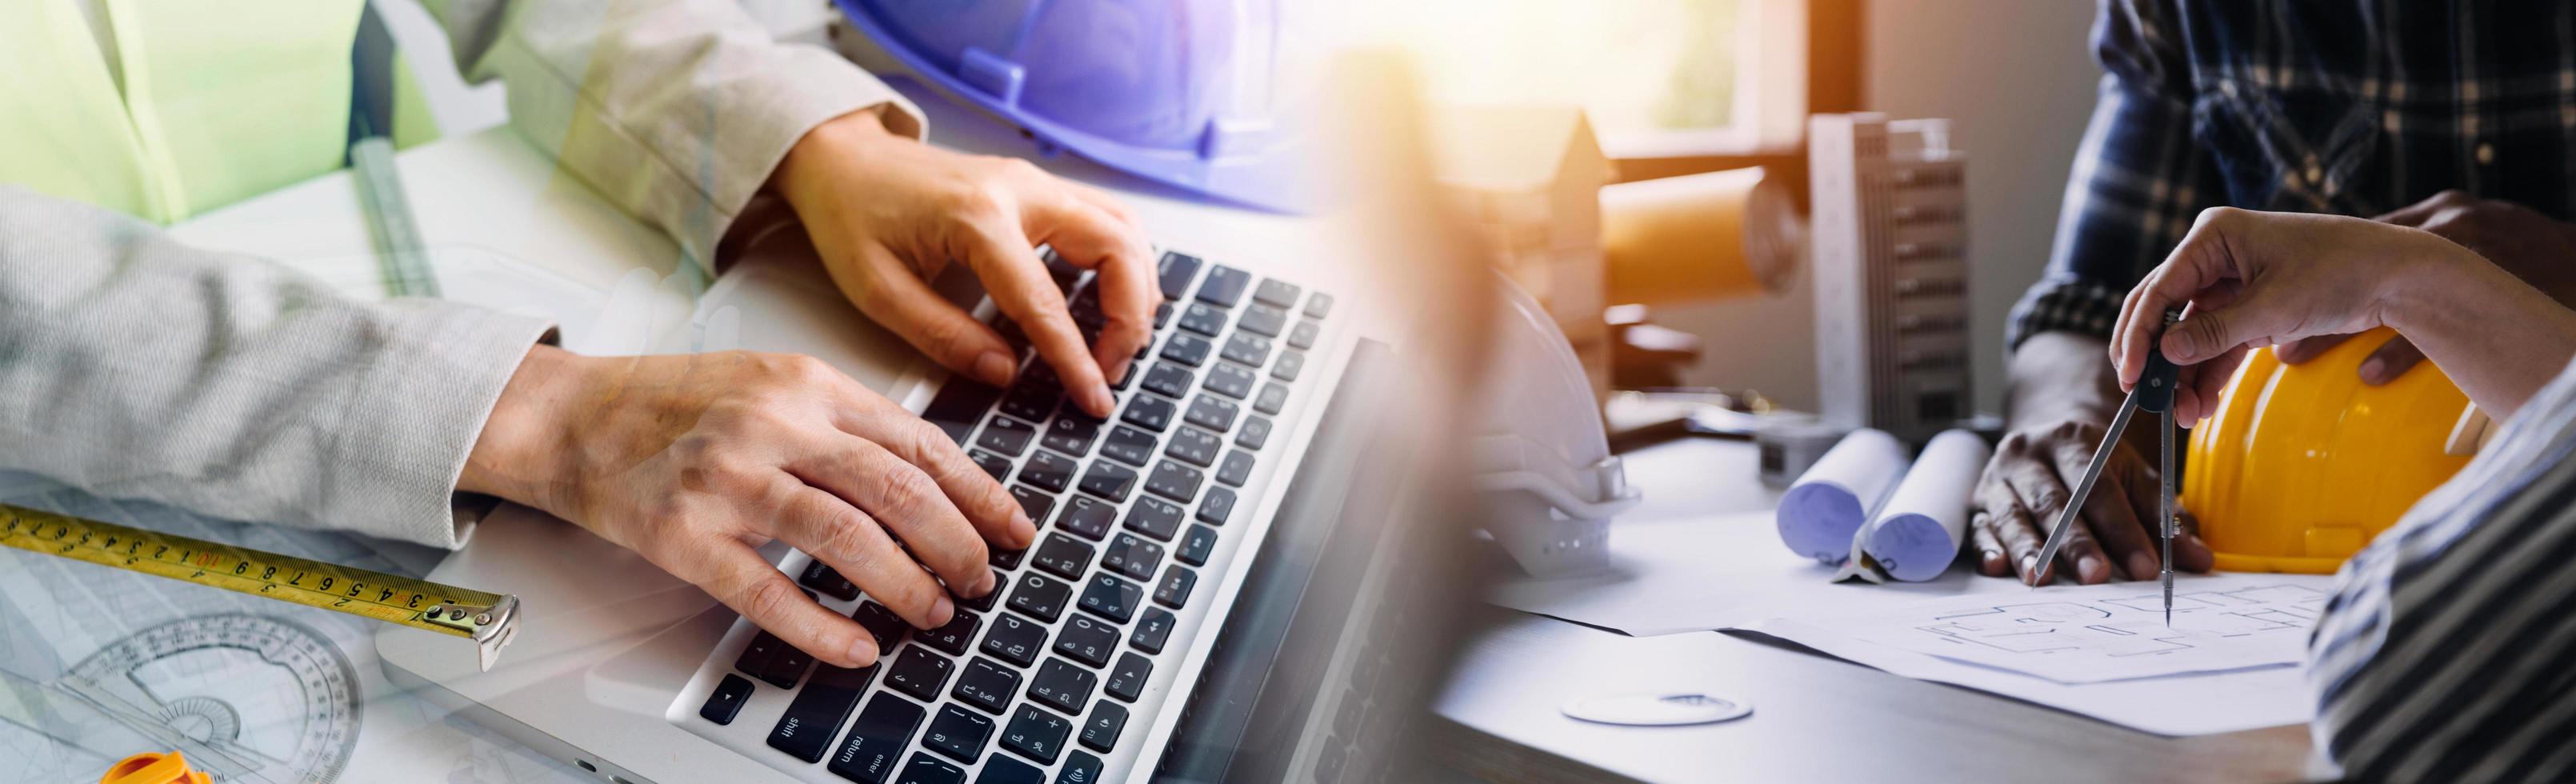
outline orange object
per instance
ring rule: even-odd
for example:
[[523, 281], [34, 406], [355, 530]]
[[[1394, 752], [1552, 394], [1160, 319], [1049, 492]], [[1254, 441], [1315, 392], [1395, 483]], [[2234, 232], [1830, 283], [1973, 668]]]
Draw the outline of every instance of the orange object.
[[2181, 501], [2198, 518], [2202, 536], [2216, 554], [2216, 568], [2225, 571], [2330, 573], [2470, 460], [2466, 449], [2446, 449], [2465, 422], [2482, 427], [2484, 420], [2452, 381], [2428, 361], [2386, 385], [2372, 388], [2358, 380], [2358, 364], [2396, 334], [2384, 328], [2364, 333], [2299, 366], [2283, 365], [2269, 347], [2251, 352], [2221, 395], [2218, 413], [2192, 430]]
[[128, 757], [111, 767], [101, 779], [101, 784], [210, 784], [211, 780], [207, 774], [190, 770], [180, 752], [171, 752], [166, 754], [146, 752]]

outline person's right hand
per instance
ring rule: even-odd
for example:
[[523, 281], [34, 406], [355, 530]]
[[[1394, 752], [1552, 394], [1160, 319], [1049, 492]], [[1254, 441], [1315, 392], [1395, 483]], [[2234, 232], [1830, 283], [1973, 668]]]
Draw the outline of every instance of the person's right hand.
[[867, 666], [879, 657], [873, 637], [854, 621], [813, 601], [753, 548], [774, 538], [784, 540], [836, 569], [875, 600], [919, 628], [943, 626], [956, 612], [949, 593], [976, 598], [997, 588], [986, 545], [1023, 549], [1034, 539], [1034, 523], [1003, 488], [975, 465], [940, 431], [817, 359], [750, 352], [595, 359], [540, 345], [531, 351], [508, 383], [468, 458], [457, 486], [531, 505], [583, 526], [703, 589], [772, 634], [823, 661], [846, 667]]
[[[2041, 586], [2065, 574], [2084, 584], [2098, 584], [2119, 576], [2143, 580], [2160, 570], [2161, 550], [2154, 521], [2161, 512], [2161, 487], [2158, 470], [2129, 439], [2118, 443], [2053, 564], [2038, 563], [2037, 556], [2103, 438], [2119, 400], [2108, 381], [2110, 367], [2100, 362], [2102, 341], [2075, 333], [2053, 332], [2031, 336], [2016, 349], [2010, 361], [2011, 395], [2007, 432], [1980, 478], [1972, 499], [1971, 532], [1980, 573], [1992, 577], [2015, 575], [2028, 584]], [[2212, 567], [2213, 555], [2197, 536], [2193, 518], [2177, 509], [2183, 521], [2174, 546], [2175, 567], [2201, 573]], [[2127, 433], [2142, 438], [2152, 435], [2155, 425], [2133, 421]]]
[[2178, 421], [2193, 422], [2215, 413], [2219, 392], [2249, 349], [2313, 336], [2356, 333], [2383, 325], [2404, 266], [2463, 252], [2459, 246], [2417, 229], [2344, 216], [2257, 212], [2221, 207], [2204, 211], [2176, 249], [2127, 296], [2112, 333], [2110, 355], [2123, 391], [2135, 385], [2166, 310], [2188, 304], [2182, 320], [2164, 330], [2158, 346], [2180, 368], [2173, 409]]

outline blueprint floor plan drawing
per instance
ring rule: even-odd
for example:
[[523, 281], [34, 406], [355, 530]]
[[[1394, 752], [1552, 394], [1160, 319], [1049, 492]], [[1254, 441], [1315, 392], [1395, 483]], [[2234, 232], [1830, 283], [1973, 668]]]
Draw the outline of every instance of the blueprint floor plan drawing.
[[2038, 589], [2025, 595], [1983, 594], [1930, 601], [1887, 612], [1804, 621], [1866, 641], [2073, 684], [2296, 664], [2302, 657], [2308, 633], [2327, 595], [2312, 586], [2269, 581], [2262, 575], [2231, 575], [2178, 581], [2171, 626], [2166, 626], [2160, 590], [2150, 582]]

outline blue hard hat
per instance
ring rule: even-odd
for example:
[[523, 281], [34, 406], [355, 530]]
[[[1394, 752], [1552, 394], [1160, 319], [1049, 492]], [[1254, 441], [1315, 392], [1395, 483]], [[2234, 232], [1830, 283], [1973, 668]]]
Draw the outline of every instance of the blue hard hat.
[[1114, 168], [1197, 193], [1271, 209], [1294, 210], [1311, 206], [1311, 185], [1301, 176], [1295, 118], [1282, 110], [1288, 90], [1279, 72], [1282, 10], [1274, 0], [834, 0], [854, 25], [898, 61], [955, 96], [1013, 121], [1046, 147], [1059, 147]]

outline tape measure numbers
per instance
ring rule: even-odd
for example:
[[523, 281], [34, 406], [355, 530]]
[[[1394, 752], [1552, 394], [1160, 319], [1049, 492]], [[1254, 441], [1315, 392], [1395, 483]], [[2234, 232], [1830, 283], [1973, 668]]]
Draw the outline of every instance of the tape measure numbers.
[[485, 670], [515, 634], [520, 606], [517, 598], [152, 531], [0, 504], [0, 545], [330, 610], [473, 640], [477, 644], [479, 664]]

